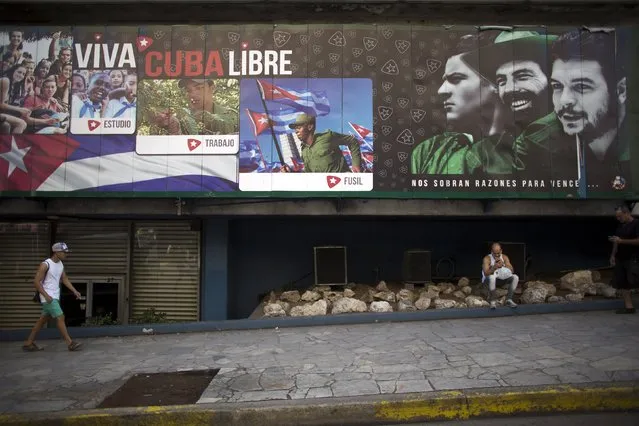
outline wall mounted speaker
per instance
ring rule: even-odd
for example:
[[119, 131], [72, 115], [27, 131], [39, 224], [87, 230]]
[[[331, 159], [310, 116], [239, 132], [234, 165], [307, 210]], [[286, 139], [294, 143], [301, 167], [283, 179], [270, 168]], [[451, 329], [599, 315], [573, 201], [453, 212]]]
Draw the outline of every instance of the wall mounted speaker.
[[314, 263], [315, 285], [345, 285], [348, 283], [347, 276], [347, 250], [345, 246], [322, 246], [320, 247], [314, 247]]
[[430, 282], [432, 277], [431, 262], [431, 251], [416, 249], [412, 250], [408, 250], [404, 252], [403, 261], [403, 282], [421, 284]]

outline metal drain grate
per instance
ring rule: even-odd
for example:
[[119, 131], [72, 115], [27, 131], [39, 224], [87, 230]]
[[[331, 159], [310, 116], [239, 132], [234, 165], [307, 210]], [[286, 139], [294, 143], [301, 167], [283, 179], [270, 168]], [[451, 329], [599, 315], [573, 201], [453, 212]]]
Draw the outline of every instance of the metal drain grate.
[[135, 374], [130, 378], [117, 390], [103, 400], [96, 408], [107, 408], [153, 406], [179, 405], [186, 404], [195, 404], [211, 381], [219, 371], [219, 369], [210, 369], [208, 370], [198, 370], [164, 373], [147, 373]]

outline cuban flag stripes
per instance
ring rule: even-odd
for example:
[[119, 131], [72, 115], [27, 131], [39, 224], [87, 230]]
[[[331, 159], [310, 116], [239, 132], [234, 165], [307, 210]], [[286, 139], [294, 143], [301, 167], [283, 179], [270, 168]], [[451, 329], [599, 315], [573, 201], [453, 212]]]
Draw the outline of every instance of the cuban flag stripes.
[[259, 144], [257, 141], [249, 140], [240, 142], [239, 159], [239, 169], [240, 173], [253, 172], [253, 171], [260, 172], [267, 170], [267, 166]]
[[266, 101], [275, 102], [289, 106], [297, 112], [303, 112], [311, 115], [320, 116], [324, 116], [330, 114], [330, 104], [327, 96], [324, 91], [298, 91], [277, 86], [259, 79], [257, 81], [261, 96]]
[[360, 125], [353, 123], [349, 121], [348, 123], [354, 131], [355, 135], [359, 142], [361, 155], [363, 161], [362, 165], [364, 169], [368, 170], [372, 170], [373, 166], [373, 159], [374, 153], [373, 146], [373, 140], [374, 136], [372, 131]]
[[340, 148], [341, 152], [345, 159], [349, 167], [352, 167], [352, 155], [349, 148], [348, 147], [344, 145], [340, 145]]
[[135, 135], [42, 135], [20, 134], [20, 135], [0, 135], [0, 191], [120, 191], [124, 192], [181, 191], [236, 191], [238, 187], [237, 178], [238, 166], [236, 156], [184, 155], [163, 155], [141, 156], [135, 152]]
[[247, 108], [246, 112], [252, 125], [253, 130], [256, 137], [266, 131], [269, 131], [269, 114], [270, 116], [270, 122], [273, 127], [274, 132], [277, 134], [290, 133], [291, 129], [287, 126], [294, 122], [299, 112], [292, 110], [286, 110], [268, 114], [266, 113], [256, 112]]

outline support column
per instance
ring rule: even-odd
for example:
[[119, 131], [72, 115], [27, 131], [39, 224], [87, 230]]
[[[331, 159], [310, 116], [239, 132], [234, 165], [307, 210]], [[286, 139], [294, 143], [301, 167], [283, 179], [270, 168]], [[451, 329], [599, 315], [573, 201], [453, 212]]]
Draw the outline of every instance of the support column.
[[201, 321], [227, 320], [228, 279], [228, 220], [224, 218], [212, 218], [203, 220], [203, 258], [202, 269], [203, 273], [201, 293]]

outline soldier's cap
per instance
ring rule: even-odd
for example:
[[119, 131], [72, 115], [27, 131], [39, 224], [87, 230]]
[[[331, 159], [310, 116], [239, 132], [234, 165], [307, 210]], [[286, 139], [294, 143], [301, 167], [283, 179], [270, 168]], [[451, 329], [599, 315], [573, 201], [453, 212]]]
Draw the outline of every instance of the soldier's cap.
[[72, 251], [70, 250], [65, 242], [57, 242], [52, 245], [52, 252], [63, 252], [67, 253]]
[[213, 80], [211, 79], [180, 79], [178, 82], [178, 87], [181, 89], [185, 88], [186, 84], [190, 81], [194, 82], [198, 84], [203, 84], [209, 82], [213, 82]]
[[289, 123], [289, 128], [293, 129], [297, 127], [298, 126], [313, 123], [315, 122], [315, 116], [305, 113], [300, 113], [296, 118], [295, 122], [290, 124]]
[[484, 77], [494, 84], [496, 84], [496, 72], [501, 65], [510, 61], [517, 60], [529, 60], [539, 64], [542, 71], [547, 72], [549, 62], [549, 52], [551, 44], [558, 39], [558, 35], [542, 34], [536, 31], [518, 30], [512, 31], [503, 31], [495, 38], [494, 43], [483, 47], [475, 52], [464, 54], [462, 58], [466, 63]]

